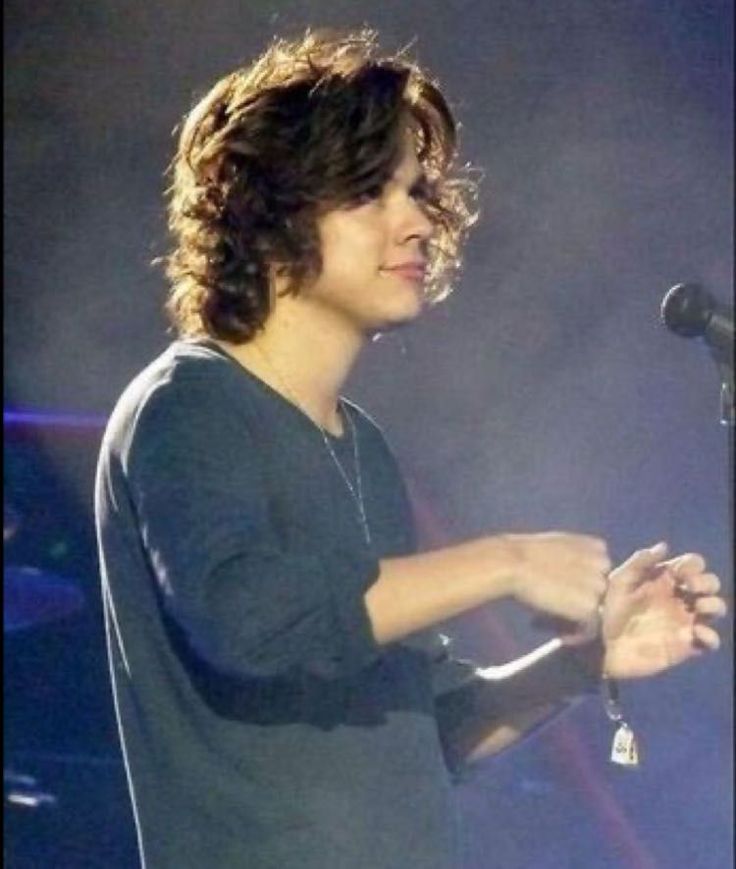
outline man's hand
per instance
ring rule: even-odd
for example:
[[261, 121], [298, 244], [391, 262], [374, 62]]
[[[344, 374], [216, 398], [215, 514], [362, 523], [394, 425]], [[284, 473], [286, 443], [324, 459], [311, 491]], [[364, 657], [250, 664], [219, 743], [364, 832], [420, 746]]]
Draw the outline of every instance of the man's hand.
[[604, 672], [612, 678], [640, 678], [654, 675], [704, 653], [716, 650], [720, 644], [719, 635], [709, 624], [712, 619], [726, 615], [726, 602], [719, 596], [720, 582], [715, 574], [706, 572], [706, 563], [701, 555], [690, 553], [665, 561], [666, 545], [659, 545], [636, 552], [610, 574], [608, 591], [603, 604], [601, 631], [605, 649]]
[[607, 588], [606, 578], [612, 566], [605, 541], [594, 536], [557, 532], [504, 535], [501, 539], [511, 550], [513, 567], [510, 592], [520, 602], [549, 617], [583, 625], [594, 619]]

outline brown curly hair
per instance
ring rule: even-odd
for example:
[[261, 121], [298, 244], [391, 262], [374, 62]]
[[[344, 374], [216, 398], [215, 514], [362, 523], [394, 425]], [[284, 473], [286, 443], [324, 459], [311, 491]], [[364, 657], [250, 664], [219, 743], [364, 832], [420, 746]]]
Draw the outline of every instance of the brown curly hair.
[[400, 160], [407, 116], [428, 186], [424, 207], [434, 227], [426, 294], [431, 303], [448, 295], [465, 234], [476, 218], [471, 206], [477, 189], [467, 169], [453, 170], [457, 145], [456, 122], [436, 83], [401, 54], [388, 59], [377, 57], [376, 33], [367, 29], [347, 35], [310, 31], [293, 43], [277, 39], [254, 64], [222, 78], [185, 118], [171, 169], [173, 180], [168, 192], [169, 227], [174, 239], [173, 251], [164, 259], [171, 288], [166, 308], [175, 327], [182, 335], [207, 335], [239, 343], [249, 341], [264, 324], [272, 307], [270, 272], [275, 267], [288, 277], [288, 292], [296, 292], [321, 271], [321, 259], [317, 221], [327, 210], [346, 206], [386, 183]]

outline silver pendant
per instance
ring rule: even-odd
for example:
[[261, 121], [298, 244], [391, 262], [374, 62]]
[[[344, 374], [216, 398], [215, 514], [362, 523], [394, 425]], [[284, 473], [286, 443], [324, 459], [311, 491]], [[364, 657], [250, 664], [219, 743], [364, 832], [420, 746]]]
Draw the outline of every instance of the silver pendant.
[[638, 747], [633, 730], [625, 722], [621, 722], [614, 734], [610, 758], [611, 762], [629, 768], [635, 768], [639, 766], [639, 756]]

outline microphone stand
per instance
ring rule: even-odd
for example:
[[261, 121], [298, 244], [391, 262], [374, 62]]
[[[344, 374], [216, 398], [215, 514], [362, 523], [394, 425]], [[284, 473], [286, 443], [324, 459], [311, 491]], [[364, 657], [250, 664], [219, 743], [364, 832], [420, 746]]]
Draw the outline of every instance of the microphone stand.
[[[735, 420], [734, 401], [734, 371], [733, 364], [721, 358], [719, 354], [714, 351], [712, 355], [716, 363], [721, 379], [721, 423], [726, 426], [733, 429]], [[732, 441], [730, 438], [728, 443], [732, 445]]]
[[710, 346], [711, 354], [716, 364], [721, 380], [720, 407], [720, 422], [727, 430], [728, 457], [727, 461], [728, 485], [728, 514], [731, 560], [731, 578], [732, 584], [734, 579], [734, 521], [735, 517], [734, 502], [734, 432], [735, 420], [734, 397], [734, 371], [733, 348], [730, 357], [724, 349]]

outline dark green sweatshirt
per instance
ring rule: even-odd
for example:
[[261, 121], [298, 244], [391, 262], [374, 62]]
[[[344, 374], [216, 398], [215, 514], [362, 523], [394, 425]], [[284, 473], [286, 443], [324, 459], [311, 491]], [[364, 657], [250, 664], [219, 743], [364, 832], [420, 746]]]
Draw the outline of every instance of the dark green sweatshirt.
[[[408, 499], [394, 459], [376, 425], [352, 403], [341, 402], [356, 432], [363, 496], [372, 542], [366, 542], [355, 502], [317, 427], [298, 409], [208, 341], [175, 342], [129, 385], [111, 416], [99, 459], [96, 496], [98, 537], [111, 673], [143, 864], [150, 869], [445, 869], [454, 866], [455, 828], [449, 760], [443, 752], [442, 697], [472, 675], [472, 668], [451, 662], [439, 637], [425, 634], [382, 648], [373, 640], [363, 596], [378, 575], [378, 559], [414, 552], [414, 531]], [[354, 447], [347, 424], [345, 436], [329, 440], [353, 487], [357, 488]]]

